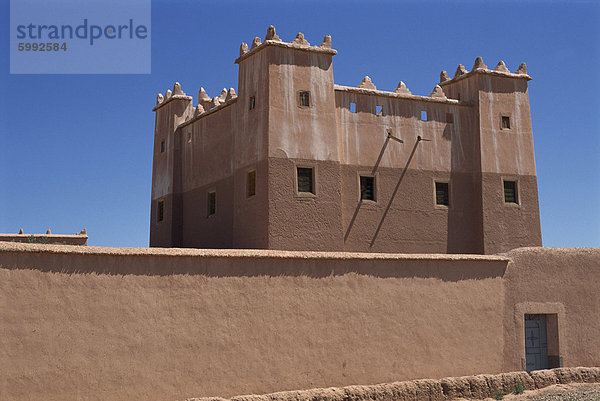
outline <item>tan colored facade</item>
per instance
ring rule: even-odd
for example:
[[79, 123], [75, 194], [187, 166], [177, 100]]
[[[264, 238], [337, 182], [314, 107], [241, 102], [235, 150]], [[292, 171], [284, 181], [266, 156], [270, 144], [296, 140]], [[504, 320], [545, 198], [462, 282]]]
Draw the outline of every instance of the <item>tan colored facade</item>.
[[0, 243], [0, 387], [3, 400], [183, 400], [190, 397], [255, 394], [320, 387], [340, 386], [524, 370], [526, 343], [524, 325], [527, 314], [547, 314], [549, 354], [555, 365], [561, 361], [565, 367], [600, 366], [600, 249], [522, 248], [500, 255], [456, 255], [299, 252], [260, 250], [136, 249]]
[[[523, 64], [515, 73], [509, 72], [501, 61], [495, 69], [488, 69], [479, 57], [470, 73], [460, 65], [452, 80], [442, 71], [441, 80], [430, 96], [413, 96], [402, 82], [394, 92], [377, 90], [368, 77], [356, 88], [334, 84], [331, 39], [327, 35], [320, 46], [310, 46], [300, 33], [292, 43], [284, 43], [270, 27], [263, 43], [256, 37], [250, 49], [243, 43], [240, 49], [238, 95], [231, 89], [212, 99], [201, 89], [197, 106], [178, 86], [157, 99], [152, 194], [150, 245], [162, 247], [235, 248], [380, 252], [497, 254], [517, 247], [541, 245], [538, 199], [527, 82], [530, 78]], [[298, 167], [312, 173], [312, 191], [299, 192]], [[371, 199], [361, 200], [361, 177], [372, 177]], [[514, 196], [514, 201], [507, 202], [505, 191]], [[428, 140], [417, 144], [417, 136]], [[388, 133], [405, 143], [388, 138]], [[255, 181], [255, 192], [248, 190]]]

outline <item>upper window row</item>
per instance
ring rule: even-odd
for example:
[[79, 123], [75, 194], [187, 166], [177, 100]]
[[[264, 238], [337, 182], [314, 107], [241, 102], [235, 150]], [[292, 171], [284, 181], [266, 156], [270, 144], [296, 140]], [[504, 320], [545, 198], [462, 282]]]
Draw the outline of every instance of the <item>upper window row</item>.
[[[297, 96], [297, 102], [298, 106], [303, 107], [310, 107], [311, 105], [311, 96], [309, 91], [298, 91]], [[256, 96], [251, 96], [249, 97], [248, 106], [249, 110], [251, 110], [255, 109], [256, 105]]]

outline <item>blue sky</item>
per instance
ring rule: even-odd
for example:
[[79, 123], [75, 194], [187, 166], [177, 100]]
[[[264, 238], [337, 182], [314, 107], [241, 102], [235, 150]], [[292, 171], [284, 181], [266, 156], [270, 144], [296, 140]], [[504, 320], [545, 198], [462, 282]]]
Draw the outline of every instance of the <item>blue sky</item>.
[[526, 62], [532, 79], [529, 84], [544, 246], [600, 246], [600, 6], [597, 2], [487, 1], [355, 1], [315, 2], [152, 1], [152, 74], [143, 75], [9, 75], [9, 1], [1, 0], [0, 19], [5, 34], [1, 42], [0, 101], [0, 232], [44, 233], [49, 227], [53, 233], [76, 233], [86, 226], [92, 246], [148, 246], [149, 213], [154, 119], [153, 108], [158, 91], [163, 93], [179, 80], [185, 92], [195, 97], [202, 85], [211, 97], [218, 95], [223, 87], [237, 87], [237, 65], [233, 64], [242, 41], [249, 43], [256, 36], [264, 38], [267, 26], [273, 23], [283, 41], [291, 41], [300, 30], [311, 44], [319, 44], [325, 34], [331, 34], [338, 53], [334, 58], [335, 83], [355, 86], [368, 74], [379, 89], [393, 90], [401, 79], [414, 94], [428, 95], [438, 81], [442, 68], [452, 74], [460, 62], [470, 69], [479, 55], [492, 69], [501, 58], [513, 72], [521, 62]]

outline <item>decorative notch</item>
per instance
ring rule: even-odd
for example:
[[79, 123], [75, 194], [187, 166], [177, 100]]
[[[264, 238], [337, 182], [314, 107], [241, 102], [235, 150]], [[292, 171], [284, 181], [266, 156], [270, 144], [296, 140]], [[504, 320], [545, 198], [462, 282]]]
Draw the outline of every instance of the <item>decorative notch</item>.
[[198, 104], [194, 111], [194, 117], [195, 117], [205, 112], [204, 107], [200, 104]]
[[267, 30], [267, 33], [265, 37], [265, 42], [269, 40], [278, 41], [276, 42], [281, 42], [281, 40], [277, 34], [276, 33], [275, 27], [272, 25], [270, 25]]
[[484, 62], [483, 61], [482, 57], [477, 57], [475, 60], [473, 67], [471, 71], [482, 70], [486, 70], [488, 69]]
[[468, 72], [464, 66], [465, 65], [459, 64], [454, 75], [453, 79], [455, 79], [468, 73]]
[[306, 41], [302, 32], [299, 32], [296, 36], [296, 38], [290, 43], [302, 46], [310, 46], [310, 44], [307, 40]]
[[242, 42], [240, 46], [240, 50], [239, 53], [240, 57], [244, 55], [249, 52], [247, 43], [243, 42]]
[[175, 82], [173, 89], [173, 93], [172, 91], [173, 96], [177, 95], [180, 96], [186, 96], [186, 94], [182, 91], [181, 86], [179, 82]]
[[235, 88], [230, 88], [227, 93], [226, 97], [225, 98], [225, 102], [227, 102], [237, 97], [237, 95], [234, 89]]
[[361, 82], [358, 86], [358, 88], [376, 90], [376, 86], [372, 83], [371, 79], [369, 76], [365, 76]]
[[221, 93], [218, 97], [219, 103], [224, 103], [226, 99], [228, 92], [226, 88], [223, 88]]
[[255, 37], [253, 41], [252, 40], [251, 50], [250, 48], [251, 52], [253, 50], [262, 44], [261, 39], [259, 37]]
[[198, 94], [198, 105], [202, 105], [206, 110], [210, 103], [211, 103], [211, 99], [206, 92], [204, 88], [201, 87]]
[[448, 71], [442, 70], [440, 74], [440, 83], [442, 83], [451, 80], [447, 72]]
[[504, 73], [508, 73], [510, 72], [503, 61], [501, 59], [500, 61], [494, 69], [494, 71], [502, 72]]
[[436, 85], [433, 90], [429, 96], [430, 97], [434, 98], [447, 99], [447, 98], [442, 88], [438, 85]]
[[322, 44], [319, 46], [322, 48], [332, 49], [332, 39], [330, 35], [325, 35]]
[[526, 63], [521, 63], [515, 73], [518, 74], [523, 74], [527, 75], [527, 70]]
[[403, 81], [400, 81], [397, 87], [394, 91], [394, 93], [405, 94], [406, 94], [410, 95], [411, 93]]

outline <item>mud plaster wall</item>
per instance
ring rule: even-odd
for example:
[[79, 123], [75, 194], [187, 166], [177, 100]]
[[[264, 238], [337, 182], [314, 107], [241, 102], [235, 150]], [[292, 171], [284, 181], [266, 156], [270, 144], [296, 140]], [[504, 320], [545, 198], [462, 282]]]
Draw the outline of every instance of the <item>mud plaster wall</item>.
[[[507, 294], [520, 294], [507, 286], [507, 273], [524, 285], [530, 275], [515, 273], [533, 252], [539, 272], [553, 253], [535, 249], [521, 251], [507, 272], [508, 258], [495, 256], [441, 255], [393, 255], [260, 251], [221, 251], [136, 249], [0, 244], [0, 383], [3, 399], [35, 399], [57, 400], [84, 399], [122, 400], [135, 398], [151, 400], [182, 399], [191, 396], [226, 396], [296, 389], [499, 372], [507, 365], [511, 354], [505, 347], [514, 333], [504, 333], [503, 322], [513, 331], [504, 312], [508, 306], [521, 300], [506, 300]], [[593, 318], [598, 309], [572, 308], [570, 300], [583, 292], [591, 305], [597, 305], [597, 268], [600, 252], [593, 249], [589, 257], [577, 257], [577, 251], [569, 251], [579, 263], [580, 276], [570, 282], [561, 276], [538, 274], [533, 279], [564, 288], [555, 297], [546, 294], [546, 300], [565, 305], [565, 314], [574, 324]], [[600, 364], [599, 358], [571, 345], [565, 349], [565, 364]], [[587, 333], [598, 337], [598, 327], [593, 325]], [[598, 348], [597, 339], [586, 344]]]

